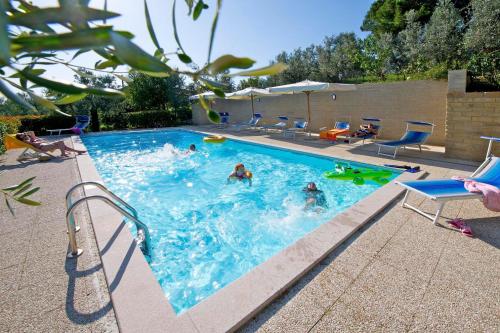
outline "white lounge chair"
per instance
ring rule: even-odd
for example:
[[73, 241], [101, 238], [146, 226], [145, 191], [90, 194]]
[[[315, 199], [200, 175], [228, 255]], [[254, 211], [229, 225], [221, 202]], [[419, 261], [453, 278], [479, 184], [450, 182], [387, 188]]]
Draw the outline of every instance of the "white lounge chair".
[[302, 119], [298, 119], [294, 121], [294, 123], [293, 127], [288, 128], [283, 131], [283, 136], [286, 137], [295, 138], [297, 133], [305, 133], [306, 129], [307, 129], [308, 123], [306, 120]]
[[[443, 210], [444, 206], [448, 201], [459, 200], [480, 199], [482, 194], [468, 192], [465, 188], [463, 181], [451, 179], [437, 179], [435, 180], [422, 180], [402, 182], [395, 182], [407, 189], [402, 206], [410, 209], [430, 219], [436, 224]], [[487, 158], [479, 168], [471, 175], [469, 179], [499, 187], [500, 187], [500, 158], [492, 156]], [[430, 199], [438, 203], [438, 208], [435, 215], [429, 214], [407, 203], [407, 200], [410, 192], [415, 192], [425, 196]]]
[[267, 125], [262, 127], [265, 132], [269, 131], [270, 130], [277, 130], [283, 132], [283, 130], [287, 128], [288, 124], [287, 123], [289, 118], [286, 116], [278, 116], [278, 123], [271, 125]]

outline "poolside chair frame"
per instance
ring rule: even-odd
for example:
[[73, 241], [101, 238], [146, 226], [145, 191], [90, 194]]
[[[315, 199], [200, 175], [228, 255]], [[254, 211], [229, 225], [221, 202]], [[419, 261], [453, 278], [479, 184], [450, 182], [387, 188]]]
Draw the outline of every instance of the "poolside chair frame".
[[236, 132], [240, 132], [242, 130], [251, 130], [260, 129], [261, 127], [256, 125], [259, 123], [259, 122], [263, 117], [261, 113], [254, 113], [249, 121], [245, 123], [234, 124], [230, 126], [233, 127]]
[[[410, 144], [399, 146], [387, 146], [382, 143], [378, 144], [378, 150], [377, 154], [379, 155], [391, 157], [395, 160], [398, 150], [398, 149], [403, 148], [401, 149], [406, 150], [406, 147], [416, 146], [418, 147], [420, 152], [422, 152], [422, 146], [432, 134], [435, 126], [434, 124], [431, 125], [431, 130], [429, 134], [425, 140], [420, 143], [416, 144]], [[386, 153], [382, 152], [382, 147], [390, 148], [394, 149], [394, 150], [393, 154]], [[407, 121], [406, 125], [406, 129], [405, 134], [409, 132], [409, 127], [411, 123]]]
[[[445, 205], [447, 202], [457, 200], [472, 199], [476, 198], [479, 199], [482, 197], [481, 194], [475, 193], [471, 193], [464, 195], [451, 195], [444, 197], [436, 197], [415, 189], [400, 182], [396, 181], [397, 184], [402, 186], [406, 188], [406, 192], [404, 198], [402, 202], [402, 207], [410, 209], [431, 220], [435, 226], [436, 225], [441, 215]], [[425, 212], [418, 208], [407, 203], [410, 191], [418, 193], [438, 203], [438, 207], [436, 213], [432, 214]], [[483, 162], [480, 166], [470, 177], [474, 177], [484, 170], [491, 161], [493, 157], [490, 157]]]
[[[290, 138], [295, 139], [297, 133], [306, 133], [306, 132], [308, 128], [309, 122], [303, 118], [296, 118], [294, 121], [294, 127], [288, 128], [283, 129], [282, 133], [284, 138]], [[297, 127], [297, 124], [302, 121], [303, 127]]]
[[270, 130], [276, 130], [279, 132], [283, 133], [287, 126], [287, 122], [289, 121], [289, 118], [286, 116], [281, 115], [277, 117], [279, 121], [278, 123], [271, 125], [262, 126], [262, 128], [260, 128], [264, 130], [265, 134], [266, 133]]
[[378, 133], [374, 135], [367, 138], [368, 137], [361, 137], [363, 138], [348, 136], [338, 136], [338, 137], [348, 141], [348, 145], [354, 142], [362, 141], [362, 144], [365, 144], [365, 140], [370, 139], [375, 139], [379, 136], [382, 129], [382, 124], [381, 126], [382, 119], [378, 118], [370, 117], [364, 117], [363, 116], [362, 121], [376, 122], [378, 127], [377, 132]]

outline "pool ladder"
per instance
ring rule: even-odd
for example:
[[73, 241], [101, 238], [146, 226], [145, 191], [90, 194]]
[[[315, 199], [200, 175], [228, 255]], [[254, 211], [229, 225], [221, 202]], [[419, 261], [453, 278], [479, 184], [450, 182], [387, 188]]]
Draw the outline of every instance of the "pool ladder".
[[[125, 217], [131, 220], [135, 225], [137, 229], [137, 235], [135, 239], [139, 247], [148, 260], [151, 253], [151, 247], [150, 234], [147, 225], [140, 221], [136, 209], [131, 206], [101, 183], [92, 181], [86, 181], [78, 184], [69, 189], [66, 195], [66, 206], [67, 210], [66, 215], [67, 230], [69, 238], [70, 250], [67, 255], [68, 258], [75, 258], [82, 254], [83, 250], [78, 248], [75, 233], [79, 231], [80, 227], [76, 225], [73, 212], [74, 213], [75, 209], [85, 202], [96, 200], [104, 202]], [[96, 195], [85, 196], [72, 203], [72, 195], [77, 189], [81, 188], [85, 189], [86, 186], [92, 186], [96, 187], [105, 193], [108, 196]], [[122, 222], [125, 223], [124, 219]]]

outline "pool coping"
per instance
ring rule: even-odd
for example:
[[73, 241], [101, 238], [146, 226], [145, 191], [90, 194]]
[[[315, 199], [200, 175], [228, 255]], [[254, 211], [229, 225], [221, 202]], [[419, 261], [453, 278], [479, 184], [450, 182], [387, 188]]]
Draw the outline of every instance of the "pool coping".
[[[89, 202], [88, 207], [105, 275], [120, 332], [146, 331], [151, 332], [224, 332], [233, 331], [240, 327], [286, 290], [355, 232], [389, 205], [404, 192], [404, 188], [396, 185], [395, 181], [415, 180], [425, 176], [425, 172], [420, 173], [402, 173], [388, 184], [380, 188], [276, 254], [247, 273], [216, 292], [191, 308], [177, 315], [168, 300], [142, 253], [138, 248], [130, 231], [122, 222], [122, 217], [115, 211], [101, 202]], [[102, 181], [89, 154], [84, 154], [76, 158], [81, 181]], [[306, 150], [288, 148], [254, 142], [231, 137], [232, 140], [328, 158], [336, 158], [330, 154], [311, 153]], [[71, 136], [76, 149], [85, 149], [80, 137]], [[161, 130], [185, 130], [203, 134], [210, 132], [193, 130], [180, 127]], [[86, 195], [101, 194], [98, 189], [85, 189]]]

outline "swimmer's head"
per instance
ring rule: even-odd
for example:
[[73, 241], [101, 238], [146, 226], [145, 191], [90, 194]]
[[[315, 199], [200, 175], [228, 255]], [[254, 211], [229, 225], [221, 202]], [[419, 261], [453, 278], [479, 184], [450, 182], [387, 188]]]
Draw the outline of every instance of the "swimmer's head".
[[307, 190], [310, 191], [316, 191], [318, 190], [316, 184], [313, 182], [309, 182], [307, 186]]
[[196, 151], [196, 146], [193, 144], [192, 143], [189, 147], [189, 150], [192, 151]]
[[235, 165], [234, 170], [235, 171], [244, 171], [245, 169], [245, 168], [244, 164], [240, 163], [239, 163]]

